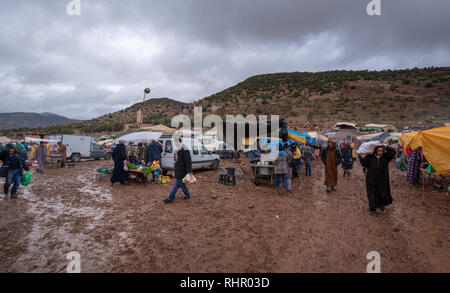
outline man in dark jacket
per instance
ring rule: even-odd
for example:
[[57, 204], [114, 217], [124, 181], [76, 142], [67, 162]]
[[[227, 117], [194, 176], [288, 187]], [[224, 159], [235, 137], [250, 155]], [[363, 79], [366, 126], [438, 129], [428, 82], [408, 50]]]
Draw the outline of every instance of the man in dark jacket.
[[4, 192], [6, 196], [9, 192], [9, 188], [12, 183], [13, 185], [11, 192], [11, 198], [17, 198], [17, 192], [20, 184], [20, 180], [24, 169], [29, 172], [29, 167], [26, 163], [24, 158], [21, 154], [16, 151], [12, 145], [10, 145], [8, 150], [8, 154], [5, 156], [3, 153], [2, 157], [3, 163], [4, 161], [3, 167], [7, 166], [8, 173], [7, 174], [6, 181], [4, 185]]
[[160, 161], [161, 159], [161, 154], [163, 151], [162, 145], [157, 141], [153, 140], [151, 144], [147, 147], [147, 154], [145, 163], [148, 165], [149, 163], [150, 165], [152, 164], [154, 160]]
[[175, 141], [175, 146], [178, 151], [176, 153], [176, 161], [174, 167], [174, 173], [175, 180], [174, 185], [172, 189], [168, 198], [164, 200], [164, 203], [171, 203], [174, 201], [177, 190], [181, 187], [185, 195], [183, 199], [189, 199], [190, 195], [189, 191], [186, 185], [183, 181], [183, 178], [188, 174], [192, 174], [192, 164], [190, 152], [188, 148], [184, 144], [183, 146], [182, 142], [180, 138]]
[[374, 149], [374, 154], [370, 155], [360, 155], [359, 158], [362, 166], [367, 168], [366, 177], [366, 188], [369, 204], [369, 210], [371, 214], [375, 214], [377, 208], [384, 210], [384, 207], [392, 203], [393, 201], [391, 194], [389, 178], [389, 162], [394, 158], [396, 154], [395, 150], [388, 146], [384, 148], [383, 146], [379, 146]]

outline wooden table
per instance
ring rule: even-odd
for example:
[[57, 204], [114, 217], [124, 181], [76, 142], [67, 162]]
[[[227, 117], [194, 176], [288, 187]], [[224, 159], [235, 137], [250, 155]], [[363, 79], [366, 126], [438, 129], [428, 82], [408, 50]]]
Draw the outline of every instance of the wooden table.
[[136, 169], [132, 170], [128, 170], [128, 177], [127, 182], [129, 185], [130, 175], [133, 175], [146, 185], [147, 184], [148, 176], [145, 175], [143, 171]]
[[[265, 178], [269, 177], [269, 180], [271, 184], [274, 184], [274, 170], [275, 166], [273, 165], [266, 165], [250, 164], [251, 167], [253, 171], [253, 181], [255, 185], [258, 185], [259, 183], [260, 182], [256, 179], [259, 178]], [[261, 175], [261, 169], [267, 169], [269, 174], [271, 175]]]

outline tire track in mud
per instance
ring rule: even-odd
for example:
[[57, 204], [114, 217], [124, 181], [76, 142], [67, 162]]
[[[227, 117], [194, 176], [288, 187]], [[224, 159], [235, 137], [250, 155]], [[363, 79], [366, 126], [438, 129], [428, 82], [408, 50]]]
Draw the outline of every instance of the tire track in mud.
[[[362, 171], [357, 162], [350, 178], [339, 178], [338, 191], [327, 194], [323, 185], [323, 168], [320, 162], [313, 160], [312, 177], [293, 178], [293, 189], [292, 193], [278, 194], [271, 185], [254, 186], [249, 177], [236, 164], [237, 185], [233, 187], [216, 184], [219, 171], [199, 171], [195, 174], [200, 183], [189, 187], [193, 198], [187, 201], [181, 200], [182, 195], [180, 190], [175, 204], [165, 205], [161, 202], [169, 193], [171, 185], [149, 184], [145, 187], [137, 184], [109, 187], [109, 182], [94, 182], [95, 169], [111, 165], [104, 161], [83, 163], [72, 169], [48, 170], [45, 175], [33, 175], [32, 184], [26, 188], [22, 187], [21, 200], [0, 200], [0, 212], [4, 220], [0, 225], [1, 260], [0, 271], [23, 272], [64, 272], [68, 262], [64, 256], [71, 250], [80, 251], [82, 271], [89, 272], [365, 272], [367, 263], [366, 256], [369, 251], [378, 250], [382, 257], [382, 272], [448, 272], [449, 246], [448, 202], [438, 193], [428, 192], [426, 207], [422, 205], [418, 190], [402, 181], [401, 173], [391, 169], [394, 202], [385, 212], [375, 216], [369, 216]], [[236, 165], [224, 161], [223, 167]], [[212, 199], [211, 194], [218, 194], [218, 199]]]
[[[18, 242], [24, 248], [10, 267], [10, 271], [21, 272], [64, 272], [69, 261], [66, 258], [67, 252], [76, 251], [81, 254], [81, 266], [83, 272], [97, 271], [102, 269], [104, 256], [109, 250], [111, 239], [102, 239], [100, 231], [108, 226], [104, 219], [108, 217], [110, 206], [110, 201], [107, 197], [108, 192], [106, 188], [97, 186], [88, 176], [93, 175], [87, 166], [80, 164], [74, 169], [65, 169], [61, 170], [47, 169], [45, 175], [33, 174], [32, 183], [27, 187], [21, 187], [19, 195], [20, 204], [24, 206], [24, 211], [29, 219], [26, 223], [28, 227], [27, 231]], [[66, 173], [61, 177], [61, 172]]]

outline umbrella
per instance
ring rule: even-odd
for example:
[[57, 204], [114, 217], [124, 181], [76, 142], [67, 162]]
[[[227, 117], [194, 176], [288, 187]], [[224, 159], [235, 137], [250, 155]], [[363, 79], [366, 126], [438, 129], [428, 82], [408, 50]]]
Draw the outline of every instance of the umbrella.
[[146, 142], [148, 143], [152, 141], [153, 140], [157, 140], [161, 137], [163, 133], [161, 132], [147, 132], [143, 131], [145, 132], [135, 132], [127, 134], [116, 139], [114, 140], [117, 142], [122, 141], [138, 143], [142, 143]]

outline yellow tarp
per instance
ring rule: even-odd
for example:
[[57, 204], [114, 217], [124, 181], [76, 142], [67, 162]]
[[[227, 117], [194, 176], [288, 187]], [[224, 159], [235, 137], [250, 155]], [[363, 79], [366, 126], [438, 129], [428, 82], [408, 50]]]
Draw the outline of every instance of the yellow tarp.
[[409, 133], [403, 133], [400, 139], [402, 144], [403, 148], [406, 148], [414, 137], [419, 133], [417, 132], [411, 132]]
[[415, 133], [404, 133], [401, 138], [403, 147], [405, 147], [409, 145], [413, 150], [420, 146], [422, 147], [424, 156], [433, 167], [438, 175], [442, 173], [450, 171], [450, 126], [441, 127], [417, 132], [413, 135]]

